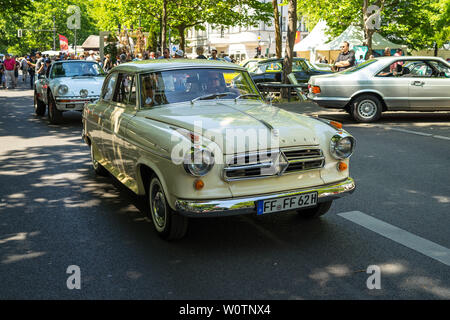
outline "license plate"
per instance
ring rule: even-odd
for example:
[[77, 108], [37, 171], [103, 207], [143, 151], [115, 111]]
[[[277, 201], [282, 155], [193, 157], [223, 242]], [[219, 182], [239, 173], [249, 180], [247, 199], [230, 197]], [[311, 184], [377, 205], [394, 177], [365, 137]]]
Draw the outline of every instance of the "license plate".
[[318, 196], [318, 192], [309, 193], [298, 195], [285, 197], [281, 198], [266, 200], [261, 200], [257, 202], [257, 215], [261, 215], [275, 212], [293, 210], [301, 208], [309, 207], [317, 205]]

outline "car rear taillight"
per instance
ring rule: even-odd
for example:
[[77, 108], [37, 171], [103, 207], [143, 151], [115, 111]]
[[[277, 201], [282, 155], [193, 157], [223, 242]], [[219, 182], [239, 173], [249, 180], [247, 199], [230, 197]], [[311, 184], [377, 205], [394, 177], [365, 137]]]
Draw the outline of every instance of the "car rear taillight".
[[310, 93], [317, 94], [321, 93], [321, 90], [319, 86], [312, 86], [310, 90], [312, 92]]

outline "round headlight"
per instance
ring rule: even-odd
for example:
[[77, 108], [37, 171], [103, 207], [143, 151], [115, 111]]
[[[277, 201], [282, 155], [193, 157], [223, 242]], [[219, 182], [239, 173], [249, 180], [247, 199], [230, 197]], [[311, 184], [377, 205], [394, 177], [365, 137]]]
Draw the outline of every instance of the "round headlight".
[[79, 92], [81, 97], [84, 98], [86, 98], [88, 96], [89, 92], [89, 91], [85, 89], [81, 89], [83, 90], [79, 90], [81, 91]]
[[208, 150], [203, 148], [201, 149], [192, 150], [186, 157], [184, 163], [184, 167], [187, 173], [197, 177], [205, 176], [213, 167], [215, 162], [213, 154]]
[[65, 85], [60, 85], [58, 88], [58, 94], [63, 95], [67, 94], [68, 90], [68, 87]]
[[330, 145], [330, 151], [333, 157], [339, 160], [345, 159], [350, 157], [352, 154], [354, 149], [355, 143], [355, 139], [352, 137], [343, 137], [335, 135], [331, 140]]

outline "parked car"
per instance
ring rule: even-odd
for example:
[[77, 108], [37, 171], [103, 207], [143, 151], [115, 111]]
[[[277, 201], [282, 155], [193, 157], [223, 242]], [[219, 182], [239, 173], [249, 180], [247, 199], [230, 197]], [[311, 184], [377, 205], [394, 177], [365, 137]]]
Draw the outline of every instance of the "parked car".
[[42, 76], [35, 82], [34, 103], [35, 113], [40, 116], [44, 116], [48, 105], [48, 118], [52, 124], [60, 123], [62, 119], [62, 113], [65, 111], [82, 111], [86, 103], [95, 101], [99, 98], [105, 75], [102, 69], [98, 63], [81, 60], [69, 60], [53, 62], [49, 71], [46, 76]]
[[440, 57], [401, 56], [399, 57], [381, 57], [368, 60], [357, 66], [335, 74], [322, 76], [313, 76], [308, 83], [309, 89], [308, 98], [315, 102], [322, 107], [343, 109], [350, 113], [357, 122], [371, 122], [379, 119], [383, 111], [450, 111], [450, 64]]
[[333, 200], [353, 192], [355, 184], [349, 173], [348, 165], [356, 140], [338, 124], [285, 111], [267, 104], [244, 68], [230, 63], [214, 61], [199, 61], [177, 59], [126, 63], [112, 69], [106, 78], [99, 101], [83, 108], [83, 138], [90, 147], [93, 170], [98, 174], [110, 173], [136, 194], [148, 198], [148, 213], [158, 234], [165, 239], [179, 239], [185, 235], [190, 217], [214, 217], [241, 214], [255, 214], [262, 215], [276, 212], [293, 211], [306, 218], [319, 217], [327, 212]]
[[266, 60], [267, 59], [261, 58], [252, 58], [250, 59], [246, 59], [239, 64], [248, 70], [250, 70], [252, 68], [259, 62]]
[[[283, 59], [267, 59], [259, 62], [249, 69], [250, 74], [255, 83], [272, 82], [283, 82]], [[294, 73], [295, 77], [299, 83], [307, 83], [311, 76], [318, 75], [329, 74], [333, 72], [330, 70], [320, 70], [316, 68], [307, 60], [303, 58], [294, 58], [293, 61], [292, 72]]]

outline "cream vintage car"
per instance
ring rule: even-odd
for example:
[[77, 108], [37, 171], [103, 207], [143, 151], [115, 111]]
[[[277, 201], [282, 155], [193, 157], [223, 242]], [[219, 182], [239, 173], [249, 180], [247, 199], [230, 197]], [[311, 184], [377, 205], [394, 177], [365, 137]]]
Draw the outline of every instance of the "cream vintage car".
[[273, 106], [262, 97], [245, 68], [226, 62], [175, 59], [127, 63], [114, 68], [105, 79], [100, 99], [97, 103], [86, 105], [83, 114], [83, 138], [90, 147], [93, 168], [97, 174], [110, 173], [135, 193], [148, 198], [148, 213], [158, 234], [165, 239], [179, 239], [186, 235], [189, 217], [214, 217], [244, 214], [262, 215], [276, 212], [295, 211], [302, 217], [309, 218], [321, 216], [328, 211], [333, 200], [351, 193], [355, 190], [355, 182], [349, 175], [349, 159], [354, 150], [355, 139], [337, 123], [288, 112]]

